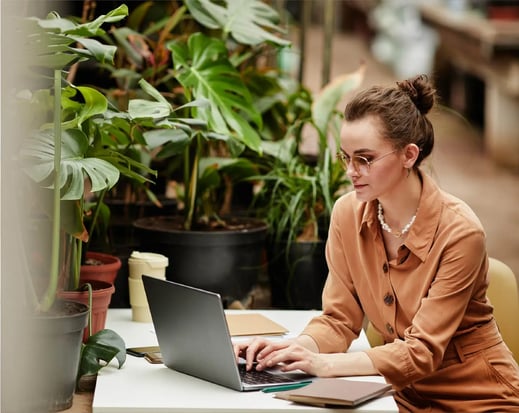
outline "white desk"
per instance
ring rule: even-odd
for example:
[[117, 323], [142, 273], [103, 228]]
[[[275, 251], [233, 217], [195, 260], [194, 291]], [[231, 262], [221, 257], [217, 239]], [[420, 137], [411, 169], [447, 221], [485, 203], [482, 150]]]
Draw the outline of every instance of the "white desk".
[[[179, 412], [186, 413], [219, 412], [223, 413], [242, 412], [280, 413], [288, 411], [292, 412], [327, 411], [336, 413], [357, 411], [366, 412], [397, 412], [398, 408], [392, 396], [387, 396], [368, 402], [355, 409], [323, 409], [300, 405], [274, 398], [272, 394], [259, 391], [249, 392], [239, 392], [174, 371], [161, 364], [151, 364], [142, 358], [128, 356], [125, 364], [121, 370], [117, 369], [115, 364], [107, 366], [99, 372], [93, 400], [93, 413], [128, 413]], [[131, 309], [109, 309], [106, 326], [114, 330], [122, 336], [126, 343], [127, 347], [156, 345], [157, 343], [152, 324], [131, 322]], [[289, 336], [299, 334], [311, 317], [319, 313], [314, 311], [270, 310], [247, 310], [261, 313], [291, 330]], [[369, 346], [366, 338], [364, 334], [354, 342], [350, 351], [358, 351]], [[361, 380], [384, 381], [381, 376], [358, 377]], [[210, 351], [210, 342], [207, 349]]]

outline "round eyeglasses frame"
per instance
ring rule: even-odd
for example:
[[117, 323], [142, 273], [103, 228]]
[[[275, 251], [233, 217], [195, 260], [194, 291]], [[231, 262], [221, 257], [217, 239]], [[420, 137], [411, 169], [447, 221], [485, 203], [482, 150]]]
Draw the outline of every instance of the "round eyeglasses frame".
[[350, 163], [352, 164], [354, 169], [358, 174], [365, 175], [369, 175], [371, 165], [376, 162], [398, 151], [399, 150], [394, 150], [378, 157], [370, 161], [366, 157], [358, 155], [354, 155], [353, 157], [349, 157], [342, 149], [337, 152], [337, 158], [346, 172]]

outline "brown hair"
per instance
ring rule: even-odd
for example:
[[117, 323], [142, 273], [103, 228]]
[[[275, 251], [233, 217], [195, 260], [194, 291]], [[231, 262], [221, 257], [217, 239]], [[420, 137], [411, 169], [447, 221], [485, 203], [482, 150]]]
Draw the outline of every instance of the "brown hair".
[[375, 86], [365, 90], [356, 95], [346, 106], [344, 114], [347, 121], [354, 121], [369, 116], [375, 116], [380, 122], [381, 132], [384, 137], [392, 142], [394, 147], [400, 149], [411, 143], [417, 145], [420, 149], [420, 153], [414, 165], [416, 168], [431, 153], [434, 145], [434, 131], [431, 123], [426, 115], [435, 104], [436, 92], [426, 75], [420, 75], [413, 78], [398, 82], [396, 87], [385, 87]]

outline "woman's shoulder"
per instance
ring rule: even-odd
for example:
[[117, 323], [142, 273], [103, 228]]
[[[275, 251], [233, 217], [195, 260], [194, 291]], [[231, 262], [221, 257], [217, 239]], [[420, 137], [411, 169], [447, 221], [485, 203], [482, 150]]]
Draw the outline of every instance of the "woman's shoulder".
[[460, 224], [477, 229], [483, 229], [482, 225], [477, 215], [465, 201], [455, 195], [440, 188], [434, 180], [430, 176], [423, 181], [428, 183], [426, 186], [430, 196], [426, 196], [426, 204], [424, 206], [433, 210], [439, 207], [442, 219], [441, 220], [445, 225]]
[[452, 219], [458, 219], [470, 223], [476, 227], [482, 229], [483, 227], [481, 222], [478, 216], [473, 210], [465, 201], [450, 193], [440, 190], [443, 202], [442, 203], [444, 210], [445, 214]]

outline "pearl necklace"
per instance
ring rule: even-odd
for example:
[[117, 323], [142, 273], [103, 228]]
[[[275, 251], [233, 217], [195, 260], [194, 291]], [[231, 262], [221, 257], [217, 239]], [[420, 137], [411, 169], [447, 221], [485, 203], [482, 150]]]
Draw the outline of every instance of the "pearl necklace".
[[400, 232], [394, 232], [385, 221], [383, 213], [383, 209], [381, 204], [379, 202], [378, 204], [378, 219], [382, 228], [382, 229], [398, 238], [400, 238], [406, 233], [409, 231], [416, 218], [416, 214], [413, 215], [410, 220], [403, 228]]

